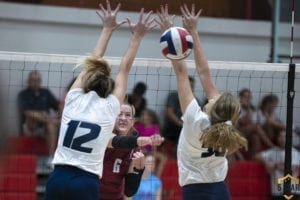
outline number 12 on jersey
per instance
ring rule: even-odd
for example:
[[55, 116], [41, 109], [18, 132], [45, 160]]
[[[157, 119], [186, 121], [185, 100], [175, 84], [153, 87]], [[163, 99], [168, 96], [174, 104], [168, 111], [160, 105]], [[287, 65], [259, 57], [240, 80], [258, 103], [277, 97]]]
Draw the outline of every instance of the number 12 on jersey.
[[[101, 129], [99, 125], [91, 123], [78, 121], [74, 120], [72, 120], [68, 123], [68, 127], [63, 141], [63, 146], [79, 151], [87, 153], [91, 153], [93, 149], [94, 148], [87, 147], [83, 147], [82, 145], [97, 138], [99, 136]], [[78, 131], [78, 127], [82, 128], [83, 129], [87, 129], [87, 131], [89, 131], [84, 134], [80, 134], [80, 136], [76, 136], [76, 132]]]

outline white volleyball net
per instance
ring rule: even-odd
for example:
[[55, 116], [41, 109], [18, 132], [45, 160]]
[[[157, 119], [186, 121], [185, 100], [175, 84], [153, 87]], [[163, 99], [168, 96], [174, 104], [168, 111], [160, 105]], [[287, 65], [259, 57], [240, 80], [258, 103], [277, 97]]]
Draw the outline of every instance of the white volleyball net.
[[[70, 81], [79, 74], [81, 67], [74, 69], [76, 65], [85, 57], [81, 55], [68, 55], [46, 54], [29, 53], [7, 52], [0, 52], [0, 88], [2, 92], [1, 99], [8, 104], [7, 108], [8, 112], [7, 116], [11, 134], [17, 134], [19, 130], [15, 130], [18, 118], [17, 105], [17, 94], [27, 86], [27, 80], [29, 72], [36, 69], [42, 73], [42, 86], [48, 88], [55, 94], [58, 99], [62, 98], [66, 88]], [[209, 63], [211, 74], [219, 91], [229, 91], [236, 95], [242, 88], [249, 88], [253, 95], [253, 104], [258, 107], [261, 99], [266, 95], [271, 93], [277, 95], [280, 100], [277, 111], [281, 120], [285, 122], [286, 116], [287, 82], [288, 64], [260, 63], [210, 61]], [[146, 98], [148, 102], [148, 106], [156, 111], [160, 117], [165, 106], [165, 101], [169, 92], [176, 89], [176, 79], [170, 63], [167, 59], [158, 59], [136, 58], [130, 73], [128, 85], [128, 93], [130, 93], [137, 82], [143, 82], [147, 84]], [[295, 92], [294, 111], [294, 126], [300, 126], [300, 115], [299, 86], [299, 67], [296, 66]], [[205, 98], [195, 69], [195, 65], [193, 61], [187, 60], [190, 75], [194, 77], [196, 81], [195, 90], [195, 96], [202, 101]], [[121, 58], [111, 57], [106, 57], [112, 67], [112, 77], [116, 75]]]
[[[20, 135], [19, 124], [20, 117], [18, 112], [17, 97], [18, 93], [23, 89], [27, 87], [28, 74], [33, 70], [38, 70], [42, 76], [42, 86], [49, 89], [58, 99], [63, 98], [66, 88], [72, 79], [78, 75], [82, 68], [74, 68], [85, 57], [81, 55], [63, 55], [13, 52], [0, 52], [0, 80], [1, 102], [4, 104], [1, 117], [2, 116], [1, 122], [5, 121], [7, 135]], [[279, 99], [279, 104], [276, 111], [281, 120], [285, 123], [287, 114], [287, 84], [289, 65], [287, 64], [234, 62], [210, 61], [209, 64], [214, 82], [220, 92], [228, 91], [237, 95], [240, 90], [245, 88], [249, 88], [253, 96], [253, 103], [258, 109], [261, 99], [268, 94], [275, 94]], [[177, 88], [176, 78], [169, 59], [158, 59], [136, 58], [132, 68], [130, 72], [127, 93], [131, 93], [136, 83], [143, 82], [147, 85], [147, 90], [145, 96], [147, 100], [148, 107], [156, 111], [162, 125], [167, 95]], [[294, 107], [293, 111], [294, 121], [294, 127], [300, 127], [300, 91], [299, 87], [300, 83], [300, 69], [296, 65], [295, 90]], [[205, 98], [194, 64], [193, 60], [187, 60], [190, 75], [194, 77], [196, 82], [194, 92], [196, 97], [204, 102]], [[106, 57], [112, 68], [112, 76], [115, 77], [121, 58], [111, 57]], [[169, 193], [174, 195], [174, 199], [181, 199], [174, 193]], [[295, 142], [300, 144], [299, 138], [294, 138]], [[177, 178], [171, 177], [173, 182], [177, 182]]]

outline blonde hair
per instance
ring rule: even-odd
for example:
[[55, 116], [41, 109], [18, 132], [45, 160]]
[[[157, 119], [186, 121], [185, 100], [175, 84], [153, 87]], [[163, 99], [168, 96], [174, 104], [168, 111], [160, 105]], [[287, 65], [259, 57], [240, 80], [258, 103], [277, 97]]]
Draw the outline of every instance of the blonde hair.
[[104, 58], [100, 58], [95, 56], [87, 56], [83, 62], [85, 66], [85, 74], [86, 72], [83, 89], [85, 93], [89, 92], [90, 91], [94, 91], [101, 97], [105, 98], [110, 94], [111, 94], [114, 88], [114, 81], [110, 76], [111, 69], [109, 64]]
[[123, 102], [122, 105], [126, 105], [130, 107], [131, 109], [132, 118], [133, 117], [135, 117], [136, 112], [135, 107], [126, 100], [126, 101]]
[[[132, 116], [134, 119], [135, 115], [135, 107], [131, 104], [126, 101], [122, 103], [121, 106], [124, 105], [126, 105], [130, 107]], [[138, 131], [133, 127], [135, 126], [132, 126], [129, 131], [128, 134], [129, 135], [137, 135], [135, 136], [139, 135]], [[113, 132], [118, 135], [119, 135], [119, 132], [116, 128], [116, 124], [113, 131]]]
[[239, 148], [244, 147], [247, 149], [247, 141], [240, 133], [232, 124], [228, 123], [228, 121], [232, 121], [236, 120], [239, 115], [240, 111], [240, 105], [239, 101], [236, 97], [229, 93], [223, 93], [214, 104], [211, 109], [209, 113], [211, 124], [211, 126], [205, 129], [200, 139], [204, 146], [208, 148], [209, 147], [214, 149], [214, 150], [227, 152], [227, 154], [231, 154], [238, 150]]

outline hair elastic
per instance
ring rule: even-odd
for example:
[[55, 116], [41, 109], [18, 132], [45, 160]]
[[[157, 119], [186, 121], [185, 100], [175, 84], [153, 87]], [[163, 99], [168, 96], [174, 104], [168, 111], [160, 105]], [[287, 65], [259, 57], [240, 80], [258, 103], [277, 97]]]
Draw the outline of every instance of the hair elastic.
[[232, 126], [232, 121], [230, 120], [228, 120], [224, 122], [226, 124], [230, 126]]

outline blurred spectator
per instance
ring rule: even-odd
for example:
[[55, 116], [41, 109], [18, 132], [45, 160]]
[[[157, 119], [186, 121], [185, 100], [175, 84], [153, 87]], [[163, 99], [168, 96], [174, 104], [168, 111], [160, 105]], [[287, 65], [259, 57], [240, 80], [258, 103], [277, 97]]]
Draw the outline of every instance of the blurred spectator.
[[[160, 134], [160, 127], [158, 117], [155, 111], [147, 108], [142, 112], [141, 116], [140, 121], [136, 122], [134, 126], [137, 131], [139, 132], [140, 136], [150, 136], [156, 134]], [[167, 156], [161, 151], [156, 149], [158, 147], [153, 147], [154, 148], [153, 154], [156, 160], [157, 166], [156, 164], [155, 173], [159, 178], [162, 173], [163, 169], [163, 168], [167, 160]], [[149, 145], [148, 145], [144, 147], [144, 150], [149, 152], [149, 151], [153, 150], [151, 146]]]
[[300, 127], [296, 126], [295, 128], [294, 126], [293, 135], [293, 144], [295, 148], [300, 151]]
[[142, 177], [139, 188], [137, 192], [132, 198], [134, 200], [161, 200], [162, 198], [162, 182], [153, 172], [155, 168], [156, 163], [155, 162], [155, 157], [150, 153], [146, 153], [145, 158], [145, 169], [143, 174]]
[[[278, 179], [284, 177], [284, 172], [285, 150], [286, 134], [285, 130], [281, 130], [278, 134], [276, 140], [276, 147], [271, 148], [267, 150], [261, 152], [256, 155], [255, 158], [263, 162], [266, 168], [266, 169], [270, 175], [271, 187], [272, 200], [275, 200], [284, 199], [283, 194], [283, 185], [281, 185], [281, 190], [279, 190], [279, 188], [277, 184], [278, 183]], [[292, 176], [294, 177], [298, 177], [299, 175], [300, 156], [300, 152], [296, 150], [296, 149], [292, 147], [292, 169], [293, 173]], [[300, 190], [296, 188], [299, 188], [297, 187], [293, 187], [297, 190], [292, 190], [292, 192], [296, 192], [298, 197], [292, 199], [299, 199]]]
[[276, 139], [276, 134], [282, 130], [285, 130], [286, 126], [285, 125], [276, 114], [276, 110], [279, 102], [278, 96], [271, 94], [268, 95], [264, 96], [261, 102], [260, 108], [257, 114], [257, 123], [262, 126], [267, 135], [273, 143]]
[[[147, 108], [143, 110], [140, 117], [140, 120], [135, 123], [134, 127], [138, 132], [140, 135], [141, 136], [150, 136], [156, 134], [160, 134], [160, 129], [158, 117], [155, 111], [150, 109], [147, 109]], [[147, 151], [150, 151], [151, 149], [151, 145], [148, 145], [144, 147]]]
[[50, 111], [52, 109], [58, 112], [59, 106], [59, 102], [50, 90], [41, 87], [41, 74], [37, 71], [30, 71], [28, 78], [28, 87], [20, 92], [18, 96], [18, 104], [21, 117], [21, 122], [22, 128], [21, 133], [28, 136], [40, 136], [45, 137], [48, 146], [49, 156], [49, 163], [50, 165], [56, 146], [57, 139], [58, 133], [58, 120], [57, 116], [51, 116]]
[[142, 82], [138, 82], [135, 86], [131, 94], [128, 95], [128, 103], [132, 104], [135, 108], [136, 112], [136, 118], [138, 118], [139, 119], [143, 110], [147, 107], [147, 101], [144, 97], [144, 95], [147, 89], [147, 85], [146, 84]]
[[[181, 118], [182, 114], [181, 110], [177, 91], [173, 91], [169, 93], [169, 94], [166, 101], [165, 116], [164, 122], [163, 133], [162, 135], [164, 136], [166, 141], [164, 149], [165, 149], [166, 153], [172, 157], [176, 157], [176, 153], [177, 145], [182, 126], [183, 123]], [[191, 85], [192, 91], [194, 88], [195, 81], [193, 77], [189, 76], [189, 80]]]
[[246, 152], [242, 150], [241, 151], [241, 152], [245, 159], [249, 160], [262, 149], [262, 145], [266, 146], [267, 147], [273, 147], [274, 145], [260, 125], [256, 123], [257, 119], [257, 114], [255, 106], [252, 103], [252, 96], [251, 91], [247, 88], [245, 88], [239, 91], [239, 97], [241, 105], [241, 112], [238, 120], [236, 124], [236, 128], [245, 136], [248, 141], [248, 151]]

